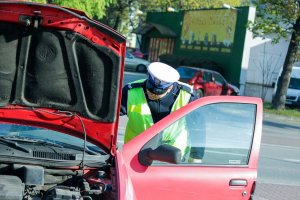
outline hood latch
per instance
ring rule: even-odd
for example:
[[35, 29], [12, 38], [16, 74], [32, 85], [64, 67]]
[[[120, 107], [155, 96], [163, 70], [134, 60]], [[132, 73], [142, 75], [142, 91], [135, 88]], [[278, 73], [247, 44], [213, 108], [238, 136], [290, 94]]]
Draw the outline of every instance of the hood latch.
[[34, 16], [30, 16], [20, 15], [19, 20], [19, 22], [23, 24], [27, 27], [32, 26], [37, 29], [42, 22], [41, 11], [33, 11]]

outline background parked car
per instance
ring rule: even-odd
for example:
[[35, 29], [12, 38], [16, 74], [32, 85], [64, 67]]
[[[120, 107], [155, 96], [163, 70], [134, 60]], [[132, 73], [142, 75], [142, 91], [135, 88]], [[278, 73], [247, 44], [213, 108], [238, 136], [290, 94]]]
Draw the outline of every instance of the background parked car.
[[181, 67], [176, 68], [180, 75], [180, 81], [193, 85], [194, 89], [196, 93], [199, 97], [206, 96], [227, 95], [239, 95], [239, 89], [235, 86], [227, 82], [225, 78], [219, 73], [215, 71], [201, 68], [198, 68], [186, 66], [179, 66]]
[[[300, 108], [300, 62], [295, 62], [293, 66], [293, 68], [291, 74], [290, 82], [287, 90], [286, 97], [285, 105], [292, 108], [296, 108], [296, 107]], [[278, 83], [278, 79], [281, 77], [278, 77], [275, 86], [273, 96], [274, 96], [277, 89]], [[279, 76], [281, 73], [280, 71]]]
[[134, 57], [131, 53], [127, 52], [126, 51], [125, 64], [125, 69], [127, 70], [141, 72], [145, 72], [147, 71], [147, 67], [150, 63], [150, 62], [144, 59]]
[[147, 59], [148, 55], [148, 54], [141, 52], [141, 50], [137, 48], [128, 47], [127, 46], [126, 51], [130, 53], [135, 57], [143, 59]]

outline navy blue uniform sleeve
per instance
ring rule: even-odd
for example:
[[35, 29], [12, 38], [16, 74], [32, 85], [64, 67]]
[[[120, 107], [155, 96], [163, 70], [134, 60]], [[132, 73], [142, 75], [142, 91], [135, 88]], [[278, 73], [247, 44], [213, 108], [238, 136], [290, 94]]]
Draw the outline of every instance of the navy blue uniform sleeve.
[[191, 92], [191, 96], [189, 102], [189, 103], [194, 101], [198, 99], [197, 95], [195, 95], [195, 91], [193, 90], [192, 94]]
[[120, 111], [120, 116], [127, 115], [127, 107], [128, 91], [129, 89], [128, 85], [125, 85], [122, 90], [121, 106]]

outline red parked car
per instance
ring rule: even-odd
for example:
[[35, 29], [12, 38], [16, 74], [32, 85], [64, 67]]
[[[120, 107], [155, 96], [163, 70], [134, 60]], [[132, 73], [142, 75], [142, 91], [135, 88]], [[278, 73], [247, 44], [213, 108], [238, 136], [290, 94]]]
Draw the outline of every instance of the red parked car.
[[[251, 199], [256, 181], [262, 124], [262, 102], [259, 98], [219, 96], [201, 98], [174, 112], [118, 149], [117, 142], [120, 102], [122, 87], [126, 41], [124, 37], [110, 28], [88, 18], [81, 12], [52, 5], [35, 4], [27, 2], [17, 3], [0, 2], [0, 160], [0, 199], [116, 199], [129, 200], [202, 199], [217, 200], [221, 199], [236, 200]], [[173, 130], [175, 140], [177, 124], [187, 124], [188, 138], [189, 144], [184, 153], [175, 147], [163, 143], [160, 139], [166, 130]], [[197, 160], [190, 159], [191, 154], [202, 154]]]
[[180, 81], [193, 85], [194, 89], [196, 93], [199, 97], [207, 96], [224, 95], [239, 95], [239, 89], [235, 86], [227, 82], [225, 78], [219, 73], [215, 71], [201, 68], [198, 68], [186, 66], [181, 66], [177, 68], [176, 68], [180, 75]]
[[142, 52], [141, 51], [140, 49], [132, 47], [127, 47], [126, 50], [128, 52], [134, 56], [134, 57], [143, 59], [147, 59], [147, 54]]

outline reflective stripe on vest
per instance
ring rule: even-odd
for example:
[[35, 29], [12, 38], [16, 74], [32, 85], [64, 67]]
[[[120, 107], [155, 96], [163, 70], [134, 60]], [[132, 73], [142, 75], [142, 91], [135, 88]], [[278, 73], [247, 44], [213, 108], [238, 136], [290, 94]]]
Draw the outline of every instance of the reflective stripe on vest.
[[[128, 118], [128, 122], [126, 128], [124, 139], [124, 144], [153, 125], [153, 120], [151, 114], [150, 108], [149, 108], [142, 86], [137, 88], [133, 88], [128, 90], [127, 113]], [[176, 125], [172, 123], [172, 127], [164, 130], [163, 137], [163, 142], [170, 144], [179, 148], [184, 152], [184, 150], [187, 144], [187, 133], [185, 129], [186, 125], [185, 124], [185, 120], [179, 120]], [[171, 113], [172, 112], [188, 104], [189, 100], [190, 100], [191, 94], [184, 90], [180, 90], [179, 94], [176, 99], [172, 107]], [[133, 83], [143, 82], [146, 80], [140, 80]]]

